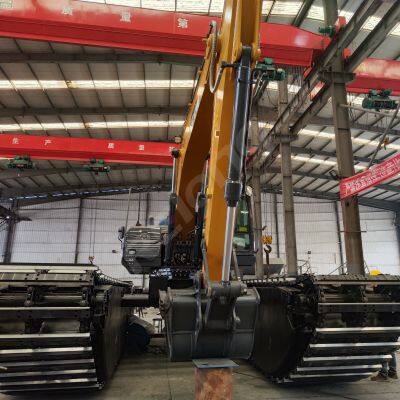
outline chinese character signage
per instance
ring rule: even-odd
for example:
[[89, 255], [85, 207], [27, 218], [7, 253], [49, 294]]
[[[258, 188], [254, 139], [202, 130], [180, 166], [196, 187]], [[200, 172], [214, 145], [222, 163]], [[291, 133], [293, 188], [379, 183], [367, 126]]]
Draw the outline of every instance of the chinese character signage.
[[365, 171], [351, 177], [344, 179], [340, 182], [340, 197], [343, 199], [357, 194], [384, 181], [393, 177], [400, 173], [400, 153], [376, 165]]

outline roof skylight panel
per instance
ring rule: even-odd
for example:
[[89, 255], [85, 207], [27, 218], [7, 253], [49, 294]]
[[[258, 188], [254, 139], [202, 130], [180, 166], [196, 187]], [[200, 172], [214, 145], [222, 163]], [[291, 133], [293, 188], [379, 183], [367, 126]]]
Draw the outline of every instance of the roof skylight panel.
[[[38, 123], [21, 123], [18, 125], [19, 124], [15, 124], [21, 129], [19, 130], [26, 131], [32, 130], [35, 131], [40, 130], [44, 130], [42, 124]], [[7, 130], [9, 129], [4, 129], [4, 125], [0, 125], [0, 130]]]
[[11, 82], [13, 87], [16, 89], [33, 90], [38, 89], [42, 89], [41, 85], [40, 85], [39, 81], [35, 80], [12, 80]]
[[210, 0], [177, 0], [177, 11], [180, 12], [185, 12], [204, 13], [208, 13], [209, 8]]
[[215, 14], [221, 14], [223, 10], [224, 2], [224, 0], [211, 0], [210, 13]]
[[140, 0], [105, 0], [106, 4], [115, 5], [127, 6], [132, 7], [140, 7]]
[[0, 80], [0, 90], [12, 90], [14, 88], [12, 84], [9, 80]]
[[320, 6], [312, 5], [307, 16], [307, 18], [324, 21], [324, 11], [322, 6]]
[[325, 160], [318, 158], [312, 157], [314, 158], [312, 158], [305, 156], [295, 155], [297, 156], [292, 156], [292, 160], [302, 162], [317, 164], [322, 165], [336, 166], [337, 163], [335, 161], [331, 160]]
[[97, 122], [87, 122], [85, 123], [85, 127], [91, 129], [107, 129], [107, 123], [104, 121], [101, 121]]
[[14, 80], [10, 81], [6, 80], [0, 80], [0, 90], [8, 90], [12, 89], [23, 90], [42, 89], [46, 90], [57, 89], [95, 89], [99, 90], [132, 89], [186, 89], [192, 89], [194, 85], [194, 80], [190, 79], [186, 80], [182, 80], [178, 79], [174, 80], [162, 80], [157, 79], [153, 80], [93, 80], [49, 81], [25, 80]]
[[141, 3], [142, 8], [147, 8], [160, 10], [169, 11], [175, 11], [175, 0], [142, 0]]
[[107, 128], [113, 129], [128, 128], [128, 126], [127, 121], [107, 121]]
[[393, 29], [390, 33], [390, 35], [400, 36], [400, 23], [398, 23]]
[[105, 0], [79, 0], [83, 2], [87, 2], [96, 3], [105, 4]]
[[271, 15], [297, 15], [302, 5], [302, 2], [298, 1], [277, 1], [273, 7], [271, 13]]
[[93, 81], [95, 89], [120, 89], [121, 85], [120, 86], [120, 81], [116, 80], [95, 80]]
[[39, 80], [40, 84], [43, 89], [66, 89], [67, 87], [67, 85], [65, 81], [59, 80]]
[[340, 10], [339, 11], [339, 16], [345, 17], [347, 22], [353, 17], [354, 13], [350, 11]]
[[269, 0], [264, 0], [262, 4], [262, 14], [264, 15], [268, 15], [270, 13], [274, 2]]
[[1, 124], [0, 127], [0, 131], [2, 132], [13, 131], [17, 131], [21, 129], [19, 125], [20, 124]]
[[43, 123], [41, 124], [44, 130], [62, 130], [66, 128], [62, 122], [57, 122], [59, 123]]
[[374, 16], [370, 16], [365, 23], [362, 28], [363, 29], [368, 30], [372, 30], [377, 26], [381, 19], [380, 17]]
[[95, 88], [94, 83], [93, 81], [85, 80], [72, 80], [70, 81], [66, 81], [67, 87], [71, 89], [93, 89]]
[[[320, 138], [324, 139], [333, 140], [335, 139], [335, 134], [330, 132], [318, 131], [310, 129], [303, 129], [300, 131], [300, 135], [310, 136], [316, 138]], [[357, 137], [352, 137], [352, 142], [356, 144], [377, 147], [379, 143], [378, 141]], [[387, 148], [395, 150], [400, 150], [400, 145], [394, 144], [395, 143], [391, 143], [386, 145], [386, 149]]]
[[184, 123], [184, 120], [172, 120], [168, 121], [158, 120], [146, 120], [130, 121], [122, 120], [120, 121], [98, 121], [82, 123], [84, 122], [67, 122], [45, 123], [40, 123], [0, 124], [0, 132], [32, 131], [55, 130], [70, 130], [93, 129], [99, 129], [144, 128], [159, 128], [178, 127], [182, 127]]

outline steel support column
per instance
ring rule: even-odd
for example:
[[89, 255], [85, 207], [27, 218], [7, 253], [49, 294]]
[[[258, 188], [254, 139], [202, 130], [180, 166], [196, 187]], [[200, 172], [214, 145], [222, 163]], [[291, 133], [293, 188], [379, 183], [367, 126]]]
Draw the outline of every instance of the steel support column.
[[[287, 270], [288, 276], [296, 276], [298, 272], [297, 269], [297, 249], [295, 223], [293, 185], [292, 174], [291, 151], [291, 141], [289, 125], [289, 121], [288, 121], [282, 125], [279, 136], [280, 143], [281, 165], [282, 187], [282, 193], [284, 220], [285, 242], [285, 247]], [[288, 92], [287, 79], [279, 83], [278, 88], [279, 103], [278, 105], [279, 113], [282, 113], [286, 108], [288, 104]]]
[[80, 198], [79, 201], [79, 209], [78, 214], [77, 229], [75, 245], [75, 249], [74, 264], [78, 264], [79, 250], [79, 241], [81, 232], [82, 222], [83, 207], [84, 199]]
[[396, 231], [397, 242], [399, 254], [399, 259], [400, 257], [400, 211], [398, 211], [393, 214], [395, 214], [395, 218], [394, 222]]
[[150, 204], [151, 199], [151, 195], [150, 192], [146, 192], [145, 205], [145, 218], [144, 225], [147, 226], [149, 222]]
[[[256, 264], [255, 269], [256, 277], [262, 279], [264, 275], [263, 260], [262, 226], [262, 219], [261, 196], [261, 188], [260, 171], [255, 162], [253, 165], [251, 182], [253, 191], [254, 207], [254, 221], [253, 225], [254, 235], [256, 247]], [[259, 133], [258, 118], [254, 116], [251, 120], [251, 143], [253, 147], [258, 147], [259, 143]]]
[[[15, 231], [16, 222], [16, 218], [12, 217], [8, 220], [8, 226], [7, 233], [4, 250], [3, 255], [3, 263], [7, 264], [11, 262], [12, 254], [12, 249]], [[11, 207], [11, 211], [14, 212], [17, 210], [18, 206], [17, 201], [13, 200]]]
[[339, 214], [338, 205], [336, 201], [334, 201], [334, 207], [336, 224], [337, 230], [338, 243], [340, 262], [339, 274], [343, 274], [345, 273], [344, 266], [344, 258], [342, 241], [341, 232], [340, 219]]
[[[346, 84], [344, 79], [336, 78], [345, 73], [343, 58], [339, 58], [333, 63], [331, 88], [332, 98], [333, 116], [335, 128], [335, 137], [339, 175], [343, 178], [347, 178], [355, 174], [354, 161], [350, 125], [350, 121], [348, 110], [340, 106], [340, 104], [347, 104]], [[341, 201], [343, 220], [347, 267], [348, 273], [359, 274], [364, 274], [364, 264], [358, 198], [355, 196]], [[324, 0], [324, 5], [326, 25], [334, 25], [338, 15], [337, 0]]]

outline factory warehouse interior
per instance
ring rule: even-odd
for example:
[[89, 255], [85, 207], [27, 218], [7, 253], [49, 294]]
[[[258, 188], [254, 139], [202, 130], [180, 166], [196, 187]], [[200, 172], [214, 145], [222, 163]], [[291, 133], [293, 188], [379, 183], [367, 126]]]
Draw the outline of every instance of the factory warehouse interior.
[[143, 400], [393, 400], [400, 397], [400, 149], [400, 0], [0, 0], [0, 400], [36, 398], [56, 399]]

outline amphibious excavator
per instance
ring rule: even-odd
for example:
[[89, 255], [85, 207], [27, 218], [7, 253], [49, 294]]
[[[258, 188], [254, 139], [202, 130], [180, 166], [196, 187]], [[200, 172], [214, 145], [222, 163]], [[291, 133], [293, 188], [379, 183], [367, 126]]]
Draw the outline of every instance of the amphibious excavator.
[[[138, 272], [139, 253], [146, 261], [145, 251], [150, 245], [154, 264], [143, 265], [142, 273], [150, 272], [150, 292], [141, 305], [158, 305], [165, 320], [168, 353], [171, 360], [189, 360], [195, 358], [250, 358], [269, 377], [278, 382], [311, 382], [353, 380], [364, 378], [380, 368], [398, 346], [397, 339], [400, 333], [400, 278], [393, 276], [366, 277], [362, 274], [326, 276], [303, 275], [244, 281], [230, 271], [235, 263], [234, 241], [237, 207], [245, 193], [245, 158], [253, 84], [268, 72], [267, 63], [260, 62], [259, 37], [262, 1], [226, 0], [221, 27], [212, 22], [205, 56], [184, 128], [182, 146], [173, 151], [173, 176], [169, 207], [168, 231], [164, 236], [161, 231], [135, 232], [125, 237], [137, 241], [136, 248], [126, 245], [126, 266], [133, 272]], [[39, 265], [1, 265], [0, 273], [0, 391], [11, 392], [102, 387], [112, 374], [122, 350], [127, 314], [123, 306], [130, 305], [127, 284], [105, 277], [92, 265]]]
[[348, 274], [322, 276], [309, 274], [289, 276], [285, 275], [270, 279], [234, 280], [235, 250], [243, 240], [234, 240], [237, 207], [245, 193], [245, 158], [253, 87], [255, 82], [270, 78], [268, 72], [269, 62], [258, 60], [260, 53], [258, 39], [261, 11], [261, 1], [226, 0], [221, 28], [211, 24], [206, 53], [185, 124], [182, 145], [172, 153], [173, 159], [172, 190], [170, 195], [168, 232], [163, 240], [159, 231], [157, 238], [163, 257], [150, 276], [149, 297], [153, 305], [158, 302], [165, 321], [170, 360], [186, 360], [205, 357], [251, 358], [254, 364], [267, 376], [276, 382], [315, 383], [330, 381], [352, 381], [368, 377], [390, 359], [392, 352], [399, 348], [400, 322], [400, 276], [367, 276], [360, 267], [355, 274], [350, 268]]

